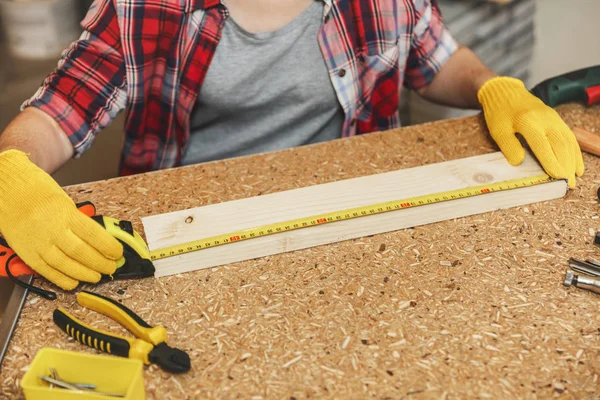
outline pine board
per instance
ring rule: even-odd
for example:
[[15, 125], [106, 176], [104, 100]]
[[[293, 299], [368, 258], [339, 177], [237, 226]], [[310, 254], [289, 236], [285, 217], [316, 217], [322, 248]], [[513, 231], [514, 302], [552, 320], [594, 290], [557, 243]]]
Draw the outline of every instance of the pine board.
[[[509, 165], [502, 154], [498, 152], [468, 158], [350, 179], [200, 207], [142, 218], [149, 247], [152, 250], [252, 227], [388, 201], [540, 175], [545, 172], [529, 154], [523, 164], [517, 167]], [[479, 196], [402, 210], [277, 234], [199, 251], [156, 261], [157, 277], [172, 275], [336, 242], [502, 209], [559, 198], [566, 194], [567, 186], [563, 180], [535, 186], [487, 194]]]

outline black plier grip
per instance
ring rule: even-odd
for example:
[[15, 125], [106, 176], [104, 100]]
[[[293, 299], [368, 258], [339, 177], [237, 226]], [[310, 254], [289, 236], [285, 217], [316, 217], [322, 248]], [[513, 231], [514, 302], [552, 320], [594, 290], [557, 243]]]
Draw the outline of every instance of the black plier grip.
[[161, 326], [152, 327], [136, 314], [125, 306], [109, 298], [91, 292], [83, 291], [77, 294], [77, 302], [82, 306], [111, 318], [118, 322], [136, 336], [136, 338], [129, 338], [116, 335], [106, 331], [94, 328], [82, 322], [61, 308], [56, 309], [53, 314], [54, 322], [66, 333], [83, 344], [110, 354], [142, 360], [145, 364], [156, 363], [167, 371], [176, 373], [187, 372], [190, 368], [190, 360], [187, 353], [167, 345], [167, 330]]
[[62, 308], [59, 308], [54, 311], [53, 316], [54, 321], [63, 331], [76, 340], [85, 345], [96, 349], [106, 353], [124, 357], [138, 359], [149, 365], [148, 355], [153, 349], [154, 345], [139, 339], [135, 339], [119, 336], [100, 329], [91, 327], [76, 318]]

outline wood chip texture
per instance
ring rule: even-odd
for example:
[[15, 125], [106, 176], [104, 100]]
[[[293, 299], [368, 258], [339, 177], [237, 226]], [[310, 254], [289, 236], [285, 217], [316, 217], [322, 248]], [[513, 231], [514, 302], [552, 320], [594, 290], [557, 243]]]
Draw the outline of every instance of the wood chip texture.
[[[593, 245], [593, 233], [600, 228], [599, 207], [596, 192], [600, 183], [600, 159], [585, 154], [586, 173], [564, 199], [474, 216], [158, 279], [118, 282], [82, 287], [116, 299], [139, 313], [146, 321], [168, 327], [169, 343], [190, 353], [193, 371], [176, 377], [153, 366], [144, 368], [147, 399], [249, 398], [253, 399], [362, 398], [388, 399], [491, 398], [594, 398], [600, 390], [600, 296], [561, 285], [569, 257], [600, 259], [600, 249]], [[95, 201], [100, 213], [131, 221], [141, 231], [140, 217], [371, 174], [472, 156], [498, 150], [487, 134], [481, 116], [405, 128], [289, 150], [74, 186], [66, 189], [74, 199]], [[60, 293], [58, 301], [50, 302], [30, 296], [0, 374], [0, 398], [24, 398], [18, 384], [37, 351], [44, 346], [94, 353], [57, 330], [52, 321], [52, 310], [61, 305], [86, 322], [125, 335], [117, 323], [77, 306], [73, 293]], [[569, 105], [558, 109], [568, 123], [600, 134], [600, 107]]]

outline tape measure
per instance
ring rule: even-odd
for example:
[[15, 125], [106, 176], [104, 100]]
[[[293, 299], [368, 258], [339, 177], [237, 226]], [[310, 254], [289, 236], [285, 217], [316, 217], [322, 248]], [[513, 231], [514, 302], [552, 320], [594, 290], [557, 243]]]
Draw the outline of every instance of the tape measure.
[[547, 175], [540, 175], [531, 177], [448, 191], [385, 202], [306, 217], [256, 227], [214, 236], [181, 244], [154, 250], [149, 253], [152, 261], [205, 249], [290, 231], [331, 223], [395, 211], [481, 195], [491, 193], [532, 186], [550, 182], [554, 180]]

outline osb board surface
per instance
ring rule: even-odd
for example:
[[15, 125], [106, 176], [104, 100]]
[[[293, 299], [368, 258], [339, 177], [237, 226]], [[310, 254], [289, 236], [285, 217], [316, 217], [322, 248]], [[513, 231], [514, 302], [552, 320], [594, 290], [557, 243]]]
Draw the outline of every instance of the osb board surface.
[[[434, 224], [156, 280], [113, 282], [92, 289], [126, 304], [151, 323], [167, 325], [171, 344], [189, 352], [194, 370], [182, 376], [170, 375], [151, 365], [144, 374], [148, 399], [221, 398], [392, 398], [593, 398], [600, 389], [600, 329], [599, 297], [587, 291], [568, 289], [561, 285], [568, 257], [600, 257], [600, 250], [592, 246], [592, 232], [600, 227], [599, 207], [595, 192], [600, 182], [599, 159], [585, 155], [587, 173], [565, 199]], [[77, 186], [67, 189], [76, 200], [93, 200], [101, 213], [131, 220], [141, 229], [140, 217], [320, 183], [476, 155], [497, 150], [484, 132], [480, 117], [475, 117], [412, 127], [280, 152]], [[19, 381], [32, 358], [42, 346], [92, 352], [60, 333], [52, 322], [52, 311], [59, 304], [93, 325], [124, 333], [115, 323], [79, 308], [71, 294], [61, 294], [54, 304], [30, 296], [1, 373], [0, 389], [6, 398], [20, 398]], [[559, 109], [569, 124], [600, 133], [600, 109], [570, 106]]]

